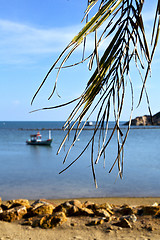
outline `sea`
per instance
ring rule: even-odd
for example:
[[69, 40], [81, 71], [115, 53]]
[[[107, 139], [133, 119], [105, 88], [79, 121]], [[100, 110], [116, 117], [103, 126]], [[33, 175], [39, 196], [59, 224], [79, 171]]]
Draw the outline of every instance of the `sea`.
[[[62, 129], [64, 122], [51, 122], [0, 121], [0, 197], [5, 200], [21, 198], [34, 199], [44, 198], [51, 199], [63, 198], [117, 197], [160, 197], [160, 127], [152, 126], [146, 127], [142, 126], [138, 127], [132, 126], [128, 135], [124, 149], [123, 176], [121, 180], [118, 174], [118, 168], [116, 164], [111, 173], [108, 172], [116, 158], [117, 150], [117, 144], [116, 135], [114, 136], [107, 149], [105, 155], [105, 165], [103, 156], [95, 166], [96, 177], [99, 188], [95, 188], [91, 165], [91, 146], [87, 147], [86, 151], [82, 155], [74, 164], [67, 168], [83, 150], [92, 135], [94, 126], [88, 126], [80, 135], [77, 141], [72, 148], [65, 162], [63, 161], [73, 139], [75, 130], [68, 136], [65, 144], [57, 156], [57, 151], [67, 132]], [[32, 134], [36, 134], [39, 130], [43, 139], [47, 139], [50, 128], [53, 141], [51, 147], [41, 146], [35, 146], [27, 145], [26, 141]], [[95, 139], [94, 152], [94, 160], [98, 150], [98, 135]], [[122, 121], [120, 124], [122, 132], [126, 134], [127, 128]], [[109, 135], [113, 129], [114, 123], [110, 121], [108, 133]], [[59, 174], [64, 168], [68, 169]]]

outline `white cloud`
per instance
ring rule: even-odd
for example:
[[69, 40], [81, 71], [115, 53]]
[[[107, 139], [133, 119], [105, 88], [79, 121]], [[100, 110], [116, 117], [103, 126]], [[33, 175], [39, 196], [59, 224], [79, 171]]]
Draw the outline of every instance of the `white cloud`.
[[32, 61], [32, 58], [40, 54], [45, 54], [60, 53], [66, 45], [70, 42], [73, 37], [77, 32], [78, 26], [76, 26], [65, 28], [42, 29], [33, 27], [18, 23], [10, 22], [11, 21], [0, 20], [0, 36], [1, 34], [0, 43], [0, 52], [1, 50], [0, 58], [0, 62], [6, 64], [16, 63], [21, 62], [25, 62]]
[[[56, 58], [66, 46], [82, 27], [82, 25], [78, 25], [62, 28], [57, 28], [47, 29], [30, 26], [26, 24], [23, 24], [0, 19], [0, 36], [1, 34], [0, 43], [0, 64], [24, 64], [33, 63], [39, 60], [39, 56], [43, 59], [42, 55], [47, 56], [52, 56], [56, 53]], [[150, 21], [154, 18], [154, 11], [144, 11], [144, 19], [146, 23], [146, 32], [149, 40], [150, 37], [151, 27]], [[87, 51], [86, 55], [93, 50], [94, 46], [94, 36], [89, 36], [87, 39], [87, 46], [86, 51]], [[109, 39], [108, 41], [100, 47], [100, 52], [104, 50]], [[80, 48], [81, 53], [83, 48]], [[101, 27], [100, 30], [101, 33]]]

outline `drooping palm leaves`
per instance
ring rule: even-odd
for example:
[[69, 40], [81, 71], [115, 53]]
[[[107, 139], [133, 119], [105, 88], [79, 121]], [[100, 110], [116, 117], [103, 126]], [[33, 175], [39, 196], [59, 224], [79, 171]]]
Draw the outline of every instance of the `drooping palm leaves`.
[[[66, 154], [65, 161], [71, 149], [74, 145], [90, 116], [97, 110], [97, 117], [95, 127], [91, 138], [83, 150], [65, 170], [80, 158], [80, 157], [91, 143], [91, 164], [95, 185], [97, 186], [94, 167], [103, 155], [105, 161], [105, 151], [113, 136], [117, 134], [117, 156], [110, 170], [110, 173], [117, 162], [118, 164], [118, 174], [122, 178], [123, 168], [123, 150], [130, 126], [133, 107], [133, 87], [134, 79], [130, 79], [131, 64], [135, 64], [142, 80], [142, 90], [140, 96], [139, 103], [140, 103], [144, 89], [146, 94], [148, 103], [149, 104], [147, 93], [145, 87], [146, 80], [149, 72], [151, 63], [158, 40], [160, 22], [159, 18], [160, 4], [160, 0], [157, 1], [158, 3], [152, 37], [152, 41], [153, 47], [150, 55], [148, 44], [146, 39], [142, 16], [141, 13], [144, 2], [143, 0], [88, 0], [88, 6], [84, 16], [87, 20], [85, 25], [79, 33], [75, 36], [50, 69], [34, 96], [32, 102], [50, 74], [52, 70], [56, 68], [58, 63], [60, 64], [52, 93], [49, 98], [49, 100], [55, 91], [59, 73], [62, 67], [66, 67], [65, 64], [76, 48], [82, 44], [86, 45], [86, 39], [89, 34], [94, 34], [95, 40], [95, 46], [90, 56], [85, 59], [83, 58], [82, 62], [90, 58], [89, 65], [91, 71], [93, 64], [93, 60], [95, 59], [97, 66], [81, 96], [74, 100], [61, 106], [71, 103], [71, 102], [79, 100], [77, 104], [68, 118], [63, 129], [67, 129], [67, 133], [60, 146], [57, 153], [59, 153], [69, 134], [77, 123], [74, 139]], [[127, 130], [123, 136], [119, 123], [125, 98], [126, 88], [129, 84], [131, 91], [131, 113]], [[108, 130], [110, 111], [114, 109], [115, 125], [110, 133]], [[93, 8], [99, 4], [97, 12], [89, 21], [88, 16]], [[101, 43], [107, 44], [105, 51], [99, 56], [99, 48]], [[96, 156], [94, 159], [95, 149], [95, 137], [99, 135], [98, 148]], [[140, 71], [146, 68], [145, 74]], [[61, 107], [60, 106], [51, 107], [51, 108]]]

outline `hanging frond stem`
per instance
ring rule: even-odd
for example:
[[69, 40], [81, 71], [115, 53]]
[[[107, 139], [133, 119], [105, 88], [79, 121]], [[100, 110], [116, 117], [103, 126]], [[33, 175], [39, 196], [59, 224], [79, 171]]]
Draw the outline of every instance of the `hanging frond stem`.
[[81, 96], [68, 102], [63, 104], [51, 107], [46, 107], [39, 109], [34, 110], [29, 113], [31, 113], [43, 110], [50, 110], [58, 108], [63, 107], [72, 103], [76, 101], [81, 98]]
[[58, 71], [55, 82], [53, 90], [51, 94], [48, 99], [49, 100], [53, 95], [56, 88], [58, 77], [61, 69], [63, 65], [68, 59], [70, 56], [79, 45], [79, 43], [75, 44], [75, 45], [70, 51], [67, 55], [63, 60]]
[[[79, 131], [79, 132], [71, 145], [68, 151], [67, 152], [67, 153], [64, 159], [63, 163], [65, 162], [68, 155], [71, 149], [74, 145], [80, 134], [84, 128], [86, 124], [86, 122], [87, 122], [89, 118], [95, 110], [105, 95], [106, 93], [106, 91], [105, 91], [95, 106], [88, 117], [87, 118], [83, 125]], [[109, 96], [111, 95], [111, 89], [107, 94], [104, 100], [103, 101], [104, 104], [105, 99]], [[97, 124], [96, 122], [95, 129], [95, 135], [97, 131]], [[68, 132], [65, 137], [64, 139], [67, 138], [67, 135], [70, 133]], [[108, 87], [109, 88], [111, 86], [112, 82], [111, 82]], [[98, 116], [99, 116], [101, 111], [99, 111]], [[63, 139], [62, 143], [63, 145], [64, 141]], [[64, 145], [60, 146], [61, 147]]]
[[50, 73], [51, 73], [55, 66], [59, 61], [70, 46], [74, 44], [72, 42], [69, 44], [68, 45], [62, 52], [52, 66], [46, 75], [38, 89], [34, 95], [31, 101], [31, 105], [32, 105], [35, 98], [40, 90], [44, 84]]

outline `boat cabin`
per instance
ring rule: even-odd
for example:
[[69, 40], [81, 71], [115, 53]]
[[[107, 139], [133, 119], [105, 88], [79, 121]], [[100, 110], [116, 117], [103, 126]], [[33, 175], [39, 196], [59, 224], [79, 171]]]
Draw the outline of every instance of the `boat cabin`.
[[39, 131], [37, 134], [31, 135], [30, 136], [32, 142], [40, 142], [41, 141], [41, 137], [42, 137]]

